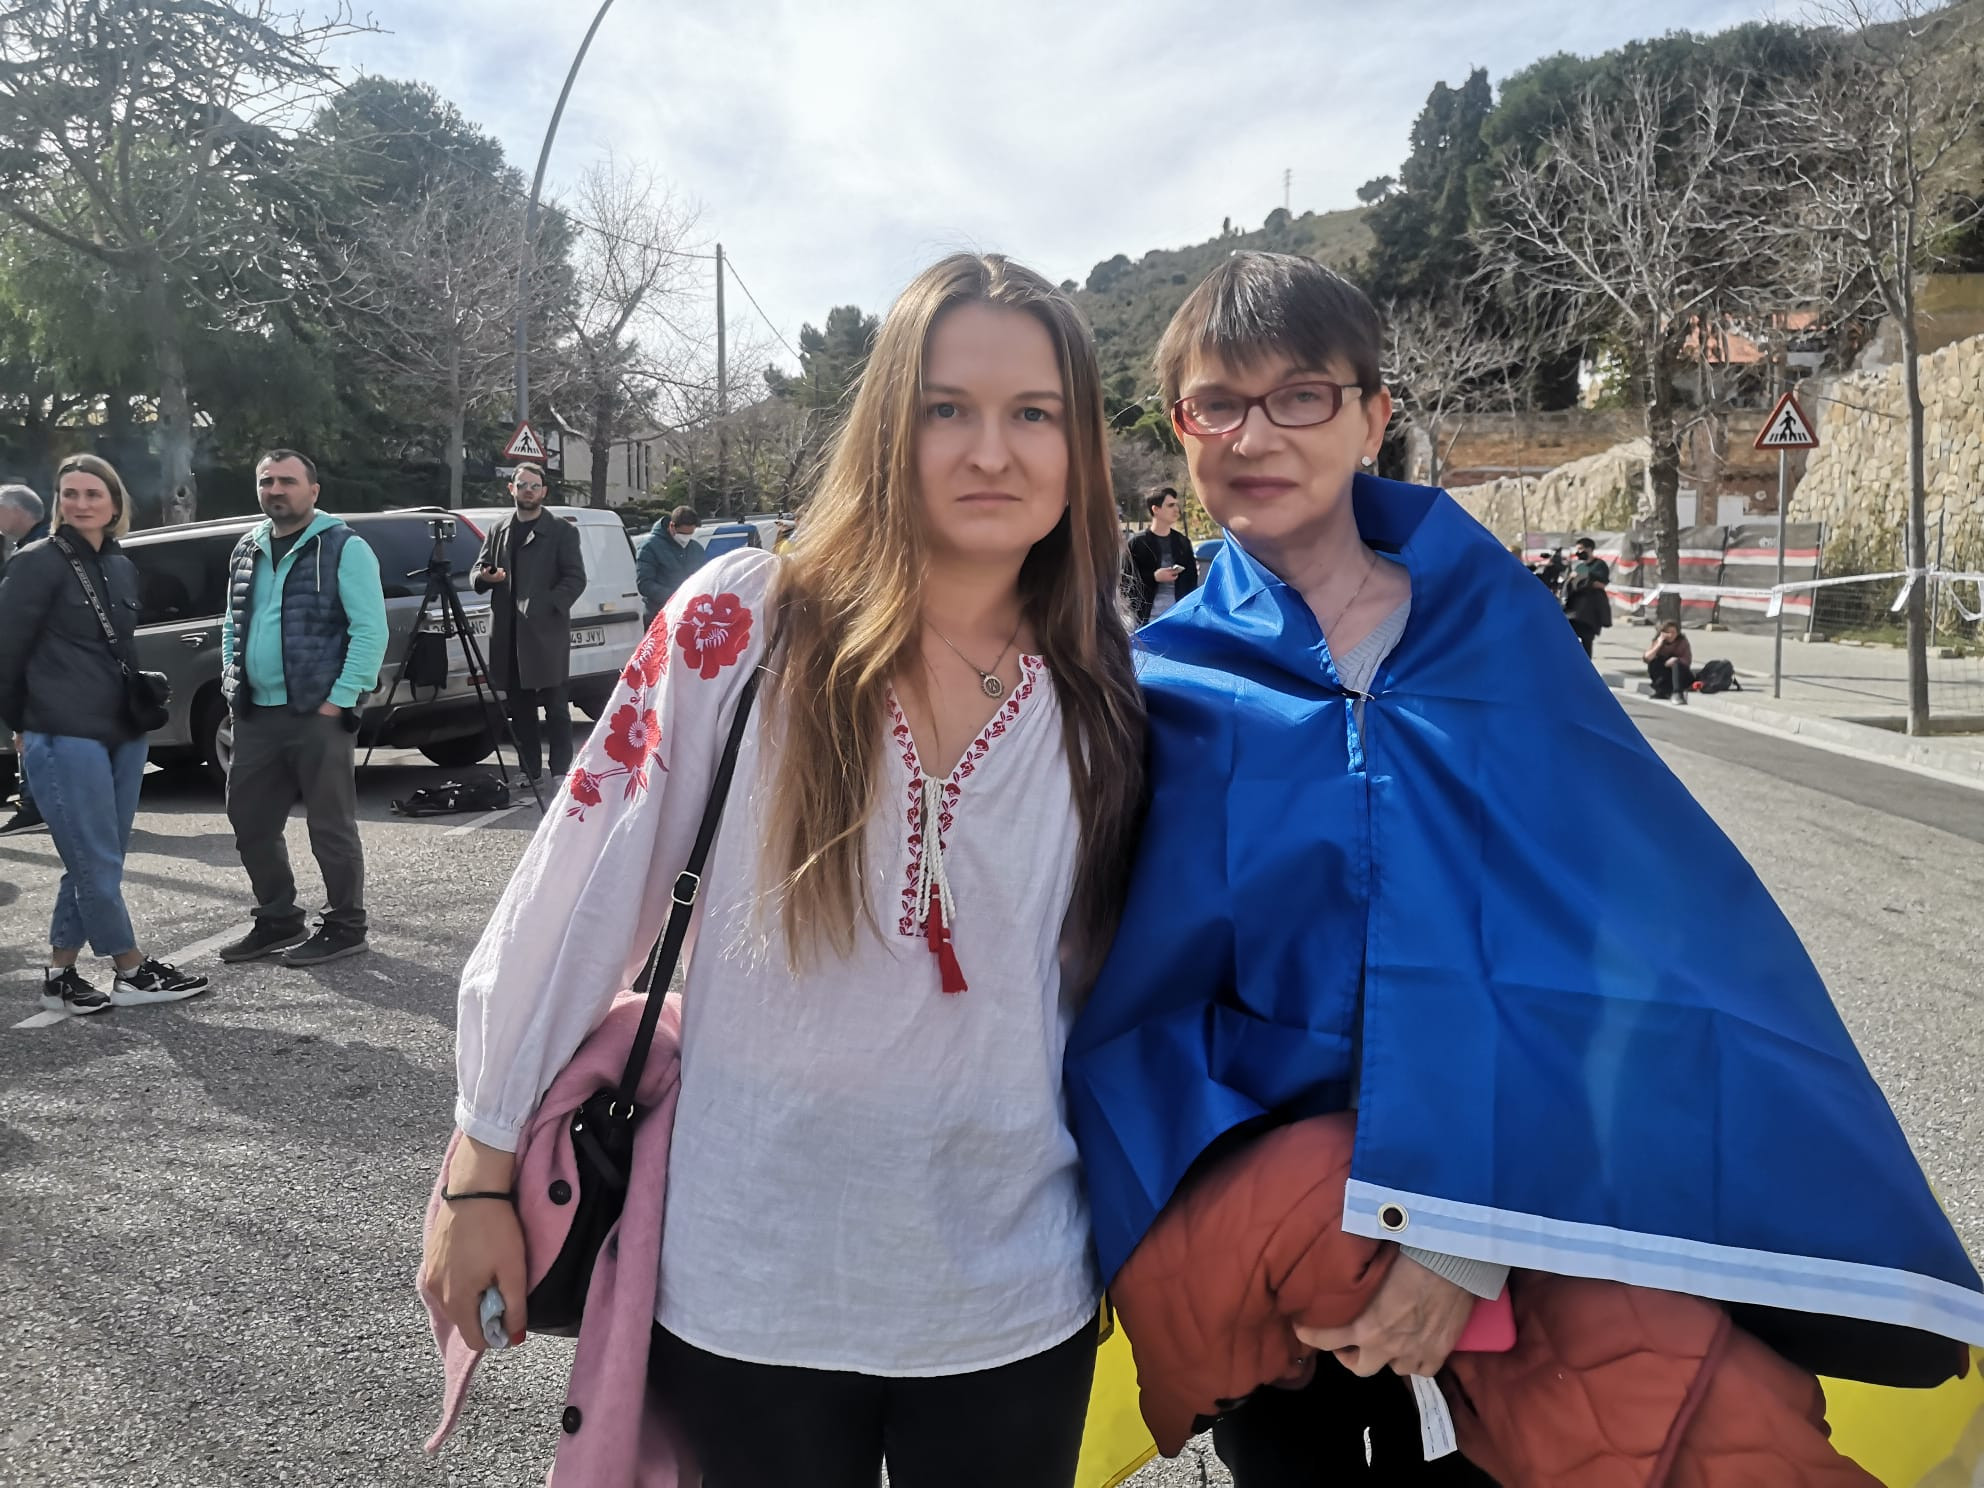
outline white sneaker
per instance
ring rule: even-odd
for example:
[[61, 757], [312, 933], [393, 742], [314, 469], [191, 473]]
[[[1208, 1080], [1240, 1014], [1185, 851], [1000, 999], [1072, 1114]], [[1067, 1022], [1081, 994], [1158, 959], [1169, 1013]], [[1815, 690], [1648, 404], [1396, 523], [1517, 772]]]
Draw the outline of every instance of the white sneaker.
[[207, 990], [209, 983], [206, 977], [182, 972], [155, 959], [147, 958], [129, 971], [117, 973], [109, 997], [112, 1005], [129, 1006], [174, 1002], [187, 999]]

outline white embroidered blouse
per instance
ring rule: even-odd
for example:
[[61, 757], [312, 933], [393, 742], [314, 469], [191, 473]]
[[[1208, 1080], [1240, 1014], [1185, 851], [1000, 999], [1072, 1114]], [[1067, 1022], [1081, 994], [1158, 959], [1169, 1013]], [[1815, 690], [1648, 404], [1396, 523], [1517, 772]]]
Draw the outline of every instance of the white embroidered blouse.
[[[776, 733], [748, 724], [721, 833], [704, 879], [685, 986], [682, 1085], [671, 1152], [657, 1320], [691, 1345], [745, 1361], [901, 1376], [943, 1375], [993, 1367], [1047, 1350], [1089, 1323], [1099, 1299], [1075, 1148], [1066, 1124], [1060, 1071], [1072, 1012], [1062, 986], [1059, 944], [1075, 871], [1077, 831], [1055, 690], [1039, 657], [1022, 658], [1022, 680], [946, 780], [926, 781], [908, 726], [893, 704], [884, 781], [867, 834], [866, 896], [877, 929], [859, 927], [853, 955], [791, 974], [776, 917], [760, 901], [765, 773], [778, 768]], [[508, 1150], [553, 1077], [653, 947], [696, 829], [741, 686], [761, 656], [778, 559], [746, 549], [707, 564], [667, 604], [526, 854], [463, 973], [458, 1028], [459, 1126], [474, 1138]], [[965, 991], [948, 994], [930, 912], [939, 905]]]

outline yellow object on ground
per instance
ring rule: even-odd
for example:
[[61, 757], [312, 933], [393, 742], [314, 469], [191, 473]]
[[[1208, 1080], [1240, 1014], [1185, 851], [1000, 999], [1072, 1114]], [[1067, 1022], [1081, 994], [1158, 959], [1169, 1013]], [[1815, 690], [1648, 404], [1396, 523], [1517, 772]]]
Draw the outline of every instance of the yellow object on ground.
[[[1984, 1351], [1974, 1351], [1970, 1374], [1931, 1391], [1896, 1390], [1833, 1380], [1824, 1380], [1834, 1444], [1890, 1488], [1984, 1488]], [[1076, 1488], [1117, 1488], [1156, 1454], [1139, 1412], [1135, 1368], [1127, 1339], [1116, 1329], [1100, 1348]]]
[[1823, 1380], [1834, 1444], [1890, 1488], [1971, 1488], [1984, 1483], [1984, 1351], [1974, 1350], [1969, 1375], [1930, 1391], [1896, 1390], [1833, 1380]]
[[1128, 1340], [1120, 1329], [1111, 1327], [1099, 1351], [1075, 1488], [1116, 1488], [1156, 1455], [1156, 1448], [1141, 1419], [1135, 1368]]

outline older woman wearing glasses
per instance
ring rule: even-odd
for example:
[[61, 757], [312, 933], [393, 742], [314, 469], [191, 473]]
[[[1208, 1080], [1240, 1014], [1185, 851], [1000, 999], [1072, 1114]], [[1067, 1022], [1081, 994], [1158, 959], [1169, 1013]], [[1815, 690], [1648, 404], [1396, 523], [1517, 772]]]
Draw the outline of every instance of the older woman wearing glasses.
[[[1452, 1440], [1500, 1482], [1535, 1482], [1537, 1430], [1569, 1440], [1616, 1405], [1685, 1455], [1688, 1428], [1742, 1372], [1695, 1360], [1705, 1387], [1661, 1405], [1663, 1382], [1691, 1377], [1677, 1338], [1776, 1375], [1737, 1413], [1783, 1470], [1742, 1480], [1763, 1484], [1868, 1482], [1827, 1443], [1816, 1372], [1889, 1384], [1931, 1384], [1962, 1369], [1966, 1342], [1984, 1343], [1984, 1289], [1792, 929], [1743, 859], [1651, 750], [1585, 659], [1546, 590], [1444, 493], [1371, 476], [1392, 408], [1379, 373], [1380, 322], [1361, 292], [1312, 260], [1240, 253], [1225, 260], [1177, 312], [1157, 359], [1198, 495], [1229, 537], [1203, 585], [1139, 633], [1149, 717], [1151, 809], [1115, 947], [1069, 1041], [1066, 1080], [1103, 1265], [1137, 1356], [1148, 1416], [1161, 1371], [1266, 1357], [1214, 1336], [1181, 1359], [1175, 1339], [1206, 1330], [1206, 1278], [1232, 1266], [1249, 1213], [1200, 1230], [1201, 1209], [1291, 1144], [1257, 1142], [1269, 1129], [1317, 1120], [1344, 1146], [1341, 1198], [1312, 1250], [1354, 1241], [1383, 1277], [1348, 1320], [1277, 1314], [1286, 1345], [1272, 1374], [1229, 1379], [1198, 1403], [1240, 1488], [1332, 1481], [1481, 1481], [1475, 1469], [1438, 1449]], [[1648, 951], [1641, 928], [1644, 884], [1676, 873], [1717, 909], [1717, 935]], [[1630, 860], [1541, 816], [1536, 803], [1569, 795], [1631, 805], [1636, 838]], [[1591, 1408], [1523, 1413], [1519, 1389], [1575, 1374]], [[1555, 1354], [1589, 1319], [1564, 1315], [1567, 1296], [1616, 1318], [1588, 1356]], [[1506, 1280], [1513, 1352], [1455, 1354], [1464, 1333], [1506, 1350], [1506, 1329], [1468, 1330], [1477, 1313], [1502, 1306]], [[1137, 1293], [1144, 1245], [1163, 1252], [1162, 1285]], [[1318, 1354], [1305, 1389], [1264, 1387]], [[1181, 1233], [1222, 1239], [1181, 1256]]]

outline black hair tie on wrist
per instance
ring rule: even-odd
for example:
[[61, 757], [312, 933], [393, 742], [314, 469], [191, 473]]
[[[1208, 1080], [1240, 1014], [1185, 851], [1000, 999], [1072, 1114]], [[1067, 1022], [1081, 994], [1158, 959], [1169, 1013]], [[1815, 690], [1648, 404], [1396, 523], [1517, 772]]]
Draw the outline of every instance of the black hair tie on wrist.
[[444, 1188], [440, 1196], [443, 1201], [449, 1203], [468, 1200], [496, 1200], [514, 1204], [516, 1199], [510, 1191], [473, 1191], [451, 1192]]

